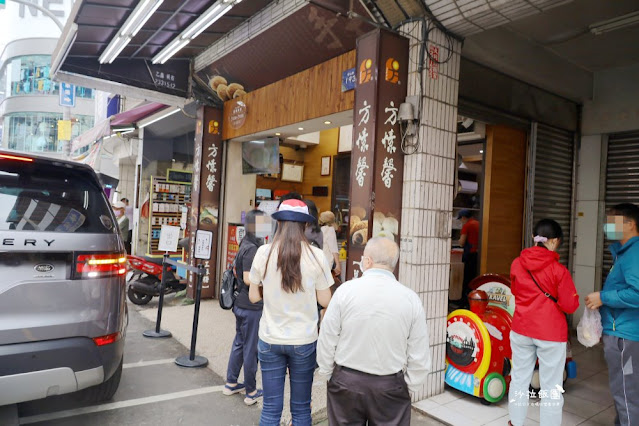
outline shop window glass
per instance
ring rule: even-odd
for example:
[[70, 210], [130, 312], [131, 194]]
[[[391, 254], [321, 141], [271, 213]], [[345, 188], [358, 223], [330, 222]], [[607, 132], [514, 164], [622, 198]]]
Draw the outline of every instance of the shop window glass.
[[[58, 142], [57, 135], [58, 120], [63, 120], [63, 114], [49, 113], [27, 112], [29, 113], [15, 113], [6, 115], [4, 123], [5, 136], [3, 146], [9, 149], [27, 152], [62, 152], [63, 148], [63, 144]], [[73, 116], [72, 133], [73, 138], [88, 130], [93, 126], [93, 117], [89, 116]]]
[[[6, 89], [6, 93], [12, 96], [43, 95], [59, 95], [59, 84], [52, 81], [49, 77], [51, 56], [45, 55], [31, 55], [29, 56], [22, 56], [11, 59], [6, 67], [2, 78], [5, 83], [1, 86]], [[76, 96], [79, 98], [86, 98], [90, 99], [94, 97], [94, 92], [92, 89], [76, 86]]]

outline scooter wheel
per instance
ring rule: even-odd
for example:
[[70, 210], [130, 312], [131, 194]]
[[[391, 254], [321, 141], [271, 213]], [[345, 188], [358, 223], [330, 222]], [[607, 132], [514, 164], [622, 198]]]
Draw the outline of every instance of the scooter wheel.
[[153, 296], [135, 291], [131, 286], [129, 286], [127, 292], [128, 297], [131, 302], [137, 305], [143, 305], [147, 304], [152, 300]]

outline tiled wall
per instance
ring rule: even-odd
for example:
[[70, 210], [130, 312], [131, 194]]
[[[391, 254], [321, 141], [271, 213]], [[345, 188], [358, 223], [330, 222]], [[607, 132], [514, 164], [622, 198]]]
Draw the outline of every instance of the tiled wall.
[[451, 231], [455, 158], [458, 85], [461, 44], [448, 39], [438, 30], [430, 31], [426, 49], [437, 48], [440, 62], [447, 58], [452, 45], [452, 54], [446, 63], [434, 65], [425, 54], [426, 68], [422, 74], [423, 85], [420, 91], [418, 66], [421, 32], [421, 22], [404, 25], [403, 31], [410, 40], [410, 54], [408, 95], [419, 95], [423, 91], [421, 117], [417, 140], [408, 136], [409, 143], [419, 142], [417, 153], [405, 156], [405, 163], [402, 213], [401, 248], [399, 278], [401, 282], [414, 290], [422, 299], [427, 317], [433, 365], [432, 371], [422, 389], [413, 397], [416, 401], [444, 392], [446, 323], [450, 267]]
[[[599, 214], [605, 207], [605, 201], [600, 199], [601, 162], [602, 146], [602, 135], [591, 135], [582, 137], [579, 158], [577, 188], [577, 197], [575, 230], [576, 240], [574, 259], [574, 281], [579, 295], [583, 297], [596, 290], [602, 273], [601, 266], [601, 255], [598, 250], [601, 243], [599, 239], [600, 232]], [[573, 325], [577, 324], [583, 313], [584, 305], [582, 303], [573, 317]]]
[[133, 205], [135, 198], [134, 192], [135, 190], [135, 163], [127, 159], [123, 159], [120, 163], [119, 168], [119, 181], [118, 185], [119, 199], [124, 198], [128, 198]]

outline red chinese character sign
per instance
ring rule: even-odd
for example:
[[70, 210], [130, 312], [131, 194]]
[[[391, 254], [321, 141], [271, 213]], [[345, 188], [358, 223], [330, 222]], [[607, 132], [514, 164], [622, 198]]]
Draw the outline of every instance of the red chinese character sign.
[[245, 234], [245, 229], [243, 225], [239, 224], [228, 224], [227, 250], [226, 265], [226, 269], [231, 267], [235, 258], [239, 251], [239, 246]]
[[[198, 260], [190, 256], [190, 264], [193, 266], [200, 261], [205, 265], [206, 274], [203, 278], [202, 297], [215, 297], [215, 283], [217, 259], [218, 219], [218, 214], [220, 203], [220, 188], [222, 163], [222, 110], [206, 107], [198, 109], [196, 126], [192, 190], [192, 202], [189, 219], [190, 241], [190, 253], [194, 253], [197, 229], [213, 232], [213, 241], [210, 259]], [[189, 273], [188, 284], [188, 293], [190, 297], [194, 297], [196, 280], [194, 274]]]
[[360, 262], [366, 242], [373, 237], [385, 237], [393, 240], [399, 244], [399, 239], [403, 178], [403, 154], [401, 150], [401, 133], [398, 118], [399, 105], [405, 100], [407, 89], [408, 39], [383, 30], [377, 30], [360, 37], [357, 42], [357, 82], [355, 93], [353, 146], [351, 156], [351, 174], [350, 193], [351, 205], [349, 218], [350, 230], [348, 243], [347, 280], [361, 275]]

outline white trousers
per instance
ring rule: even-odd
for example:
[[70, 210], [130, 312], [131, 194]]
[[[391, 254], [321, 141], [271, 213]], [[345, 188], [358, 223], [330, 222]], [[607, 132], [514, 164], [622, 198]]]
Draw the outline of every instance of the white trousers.
[[509, 415], [513, 426], [523, 426], [527, 415], [527, 411], [530, 403], [529, 398], [529, 389], [537, 358], [539, 362], [539, 375], [541, 388], [538, 395], [540, 399], [534, 401], [540, 405], [540, 424], [544, 426], [560, 426], [562, 419], [563, 397], [563, 379], [566, 357], [566, 342], [555, 342], [529, 338], [511, 330], [510, 338], [512, 353], [512, 367], [509, 394]]

